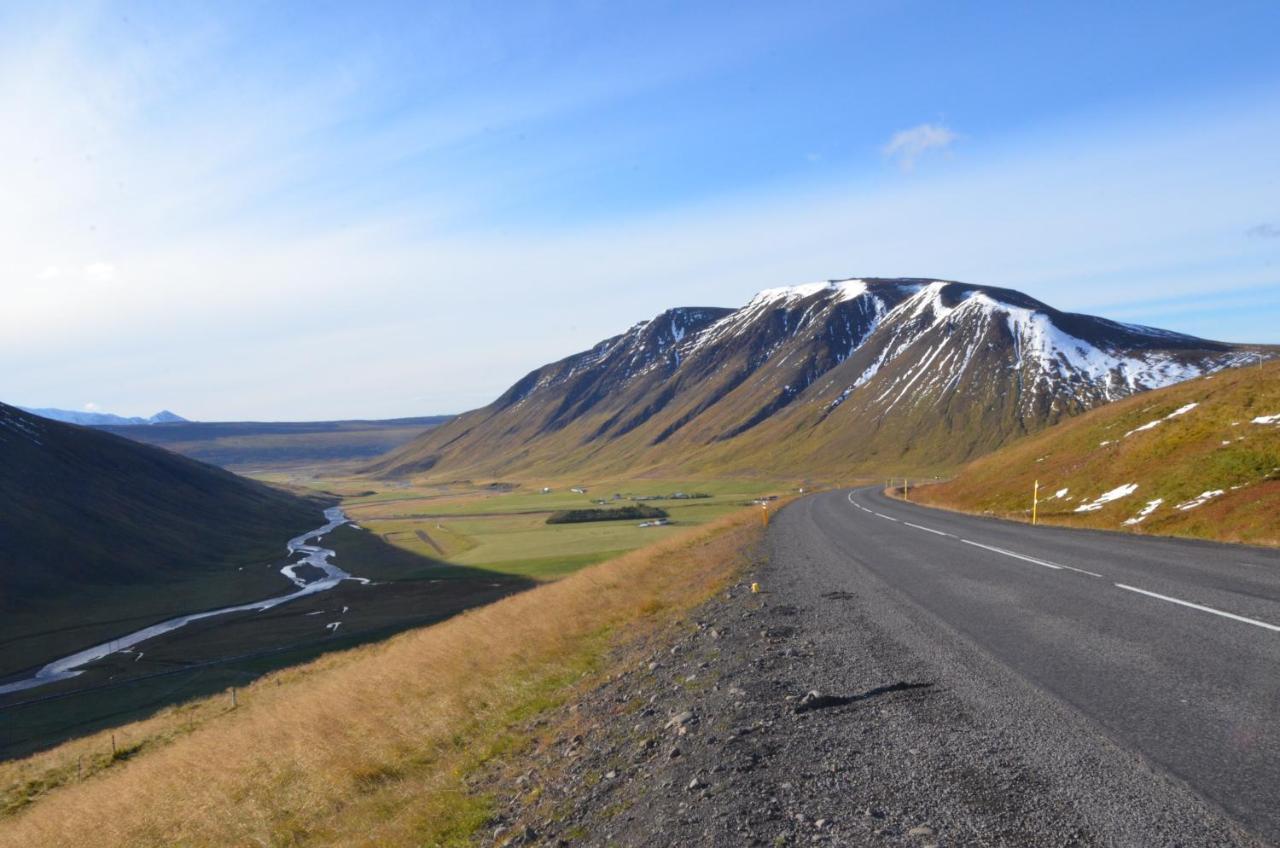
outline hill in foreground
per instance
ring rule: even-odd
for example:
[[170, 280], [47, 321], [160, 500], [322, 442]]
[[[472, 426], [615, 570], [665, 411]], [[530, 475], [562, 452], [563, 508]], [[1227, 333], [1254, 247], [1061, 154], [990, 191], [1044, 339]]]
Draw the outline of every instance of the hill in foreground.
[[1054, 309], [1017, 291], [987, 286], [921, 279], [858, 279], [766, 290], [741, 309], [683, 308], [670, 310], [586, 351], [531, 371], [488, 407], [465, 414], [415, 440], [372, 466], [376, 474], [474, 476], [600, 472], [761, 472], [825, 474], [836, 480], [863, 471], [951, 468], [1016, 438], [1104, 403], [1241, 363], [1256, 350]]
[[48, 420], [0, 403], [0, 617], [0, 677], [175, 613], [250, 601], [276, 593], [288, 585], [278, 572], [262, 567], [283, 558], [287, 539], [323, 523], [322, 504], [153, 447], [138, 444], [105, 432]]
[[1048, 429], [973, 462], [948, 482], [915, 489], [913, 500], [946, 507], [1029, 520], [1034, 482], [1040, 483], [1039, 520], [1068, 525], [1264, 544], [1280, 544], [1280, 361], [1229, 370], [1114, 403]]

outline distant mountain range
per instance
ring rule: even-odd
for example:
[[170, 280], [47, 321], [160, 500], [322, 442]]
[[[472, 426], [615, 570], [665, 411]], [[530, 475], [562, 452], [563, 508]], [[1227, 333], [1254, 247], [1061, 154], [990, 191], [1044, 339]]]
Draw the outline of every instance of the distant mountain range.
[[25, 411], [49, 419], [85, 426], [134, 426], [186, 422], [188, 420], [168, 410], [163, 410], [147, 418], [139, 417], [126, 417], [108, 413], [66, 410], [53, 408], [21, 408]]
[[366, 462], [403, 445], [430, 428], [450, 420], [453, 416], [429, 416], [403, 419], [290, 422], [168, 422], [158, 427], [106, 426], [102, 429], [136, 441], [154, 445], [241, 473], [277, 471], [315, 464], [346, 462]]
[[992, 450], [1013, 439], [1107, 402], [1277, 353], [1275, 348], [1229, 344], [1055, 309], [1016, 290], [928, 279], [853, 279], [765, 290], [740, 309], [701, 307], [671, 309], [579, 354], [532, 371], [491, 404], [429, 431], [371, 467], [379, 474], [499, 475], [518, 472], [755, 471], [793, 475], [942, 469]]

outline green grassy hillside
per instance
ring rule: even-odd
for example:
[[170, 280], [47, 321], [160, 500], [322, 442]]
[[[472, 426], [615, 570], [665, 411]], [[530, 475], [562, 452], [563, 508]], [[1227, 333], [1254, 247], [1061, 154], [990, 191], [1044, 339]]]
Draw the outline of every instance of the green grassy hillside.
[[1260, 367], [1241, 367], [1120, 401], [1067, 421], [973, 462], [947, 483], [916, 489], [912, 499], [945, 507], [1029, 520], [1034, 482], [1040, 482], [1039, 519], [1050, 523], [1280, 545], [1280, 362], [1270, 362]]
[[266, 597], [290, 586], [271, 566], [283, 558], [286, 540], [323, 522], [320, 500], [304, 498], [153, 447], [137, 444], [105, 432], [41, 419], [0, 403], [0, 677], [170, 615]]

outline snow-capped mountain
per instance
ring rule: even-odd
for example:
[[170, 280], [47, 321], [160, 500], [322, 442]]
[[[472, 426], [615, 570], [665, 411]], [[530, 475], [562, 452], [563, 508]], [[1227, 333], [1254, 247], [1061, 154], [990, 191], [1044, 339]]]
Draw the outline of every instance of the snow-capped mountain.
[[740, 309], [684, 308], [670, 310], [588, 350], [531, 372], [488, 407], [463, 415], [388, 457], [377, 468], [392, 474], [435, 467], [497, 473], [522, 468], [633, 468], [655, 465], [762, 468], [919, 468], [953, 464], [1096, 405], [1251, 360], [1264, 348], [1238, 346], [1056, 310], [1015, 290], [926, 279], [853, 279], [765, 290]]
[[85, 426], [138, 426], [165, 423], [186, 422], [186, 419], [168, 410], [163, 410], [149, 417], [126, 417], [108, 413], [67, 410], [52, 408], [30, 408], [22, 407], [24, 411], [49, 419]]

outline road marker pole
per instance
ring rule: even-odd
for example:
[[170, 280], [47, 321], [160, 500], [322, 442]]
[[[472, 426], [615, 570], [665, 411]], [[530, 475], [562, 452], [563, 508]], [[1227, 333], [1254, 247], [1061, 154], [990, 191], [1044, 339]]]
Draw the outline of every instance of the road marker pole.
[[1033, 499], [1032, 522], [1033, 526], [1037, 525], [1038, 509], [1038, 479], [1034, 481], [1033, 492]]

